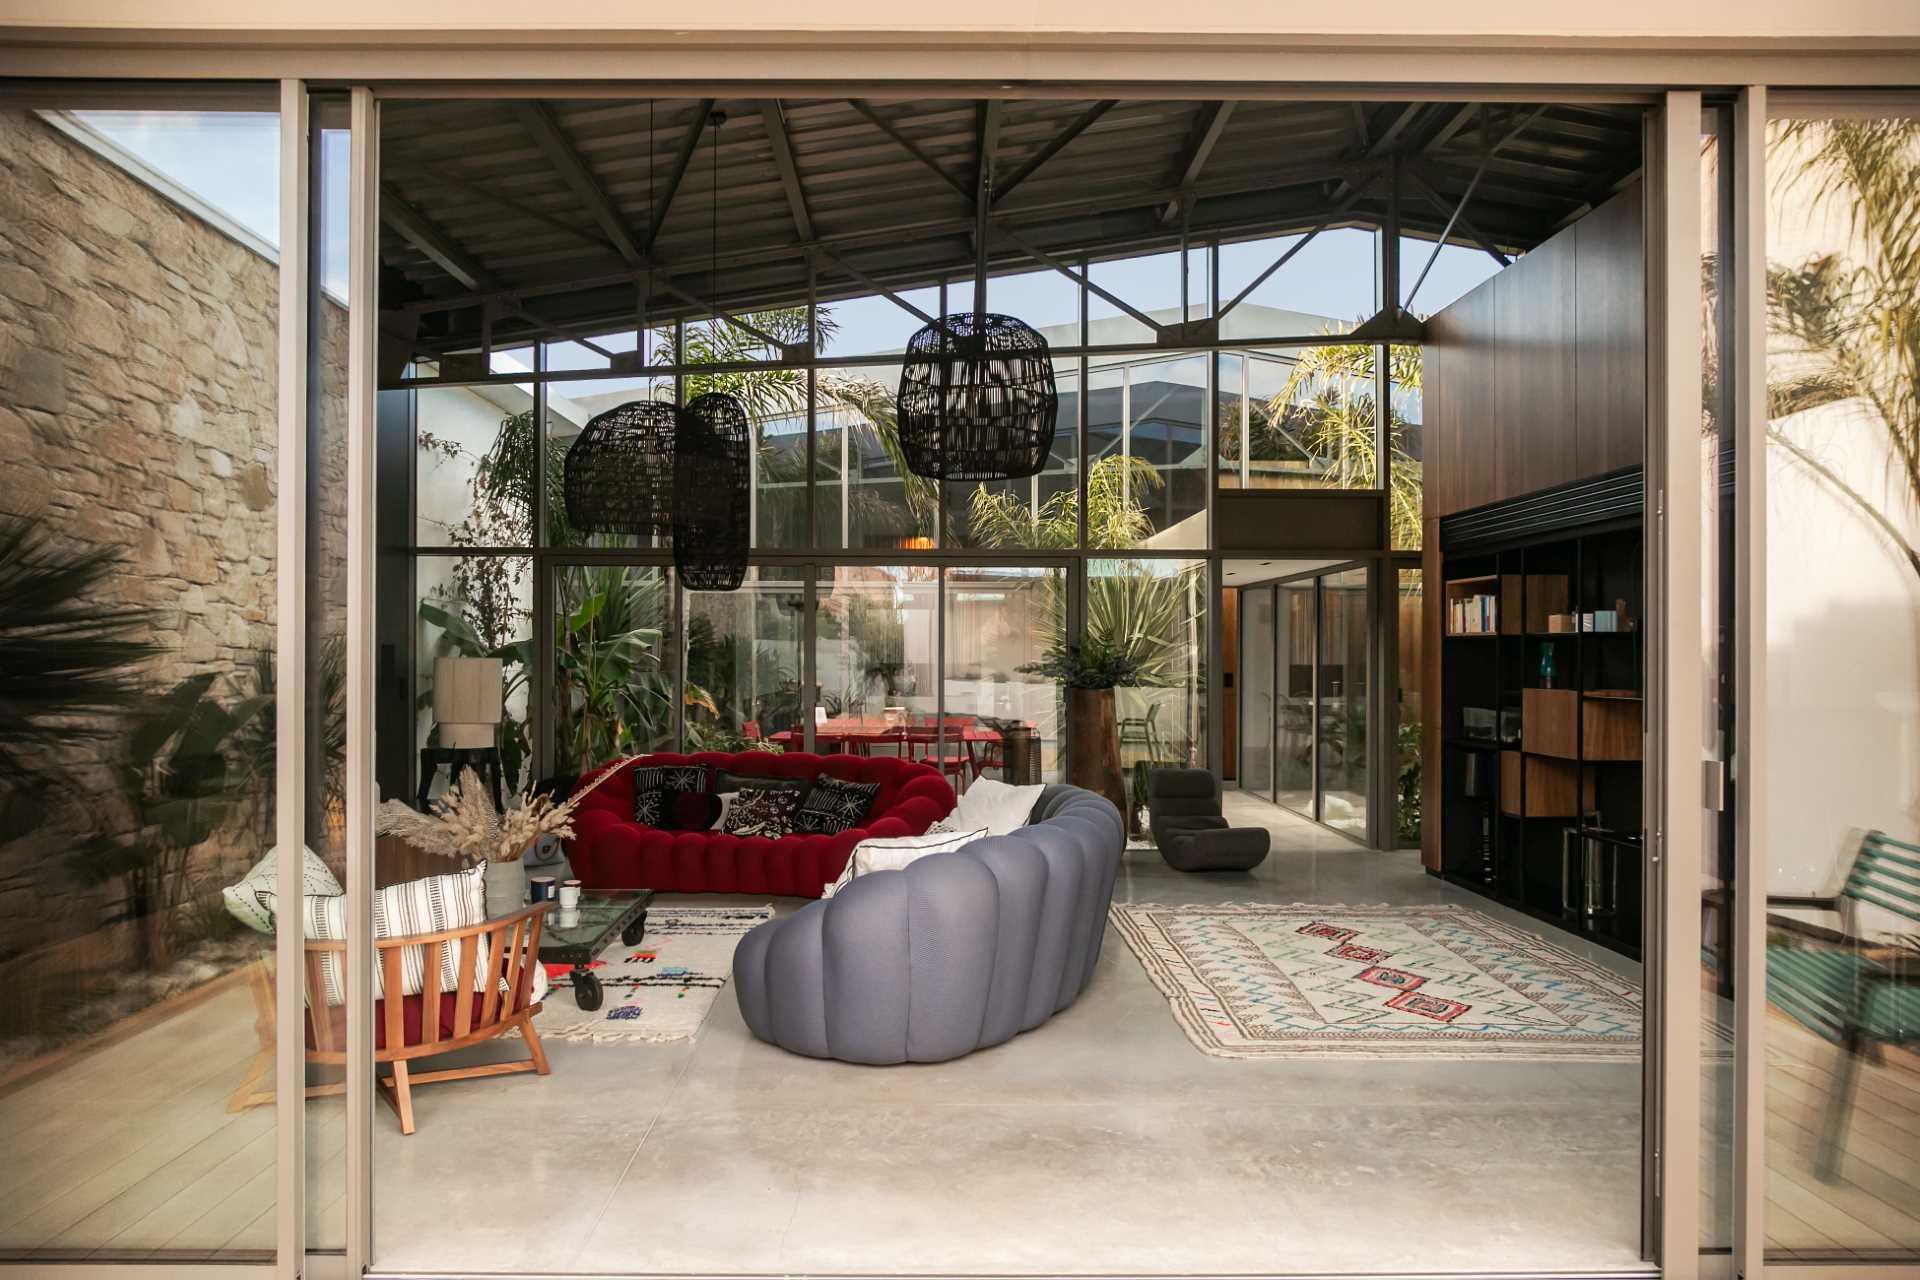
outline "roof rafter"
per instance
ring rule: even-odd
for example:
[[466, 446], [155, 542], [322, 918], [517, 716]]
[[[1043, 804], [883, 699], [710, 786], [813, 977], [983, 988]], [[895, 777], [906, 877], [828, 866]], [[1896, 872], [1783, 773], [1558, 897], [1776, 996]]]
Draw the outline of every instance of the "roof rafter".
[[868, 101], [861, 99], [848, 99], [849, 105], [935, 174], [971, 205], [976, 193], [963, 181], [955, 177], [916, 142], [883, 116]]
[[993, 198], [996, 205], [1093, 124], [1118, 104], [1118, 100], [1101, 100], [1083, 112], [1044, 145], [1027, 161], [1003, 182], [997, 183]]
[[691, 163], [708, 120], [716, 104], [716, 99], [706, 98], [697, 102], [686, 132], [677, 149], [673, 167], [668, 176], [663, 194], [652, 211], [648, 233], [642, 247], [644, 252], [651, 253]]
[[631, 265], [641, 265], [644, 255], [619, 211], [602, 188], [572, 143], [565, 135], [546, 103], [530, 99], [515, 102], [516, 114], [539, 149], [604, 233], [608, 243]]
[[1191, 200], [1191, 192], [1227, 125], [1236, 104], [1232, 101], [1220, 101], [1204, 105], [1197, 116], [1182, 153], [1185, 161], [1171, 183], [1182, 193], [1182, 197], [1169, 202], [1160, 213], [1162, 223], [1171, 222], [1184, 204]]
[[758, 100], [757, 107], [771, 145], [775, 162], [799, 239], [804, 243], [815, 239], [814, 228], [781, 104], [777, 99]]

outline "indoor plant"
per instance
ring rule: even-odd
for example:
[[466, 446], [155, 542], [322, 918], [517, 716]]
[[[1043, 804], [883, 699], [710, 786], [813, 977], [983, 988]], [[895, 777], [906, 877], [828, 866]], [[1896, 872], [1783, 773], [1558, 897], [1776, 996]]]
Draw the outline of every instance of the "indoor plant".
[[1120, 762], [1114, 688], [1144, 683], [1138, 659], [1128, 651], [1095, 638], [1079, 643], [1056, 644], [1044, 660], [1019, 667], [1019, 671], [1055, 679], [1067, 688], [1069, 723], [1067, 781], [1109, 798], [1122, 813], [1127, 812], [1127, 795]]

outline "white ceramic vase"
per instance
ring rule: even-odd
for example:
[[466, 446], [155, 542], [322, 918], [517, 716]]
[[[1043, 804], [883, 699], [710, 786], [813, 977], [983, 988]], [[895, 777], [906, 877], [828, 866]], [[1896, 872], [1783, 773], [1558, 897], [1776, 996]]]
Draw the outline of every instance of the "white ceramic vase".
[[528, 875], [525, 860], [489, 861], [486, 865], [485, 880], [485, 905], [488, 918], [495, 919], [519, 911], [526, 903], [529, 891]]

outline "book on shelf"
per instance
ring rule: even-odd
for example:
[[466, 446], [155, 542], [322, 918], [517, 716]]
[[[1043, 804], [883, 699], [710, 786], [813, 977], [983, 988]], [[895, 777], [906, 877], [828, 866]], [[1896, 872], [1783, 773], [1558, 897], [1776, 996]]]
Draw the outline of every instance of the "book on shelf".
[[1492, 594], [1476, 594], [1469, 596], [1456, 597], [1450, 601], [1449, 629], [1452, 634], [1461, 635], [1491, 634], [1498, 630], [1498, 599]]

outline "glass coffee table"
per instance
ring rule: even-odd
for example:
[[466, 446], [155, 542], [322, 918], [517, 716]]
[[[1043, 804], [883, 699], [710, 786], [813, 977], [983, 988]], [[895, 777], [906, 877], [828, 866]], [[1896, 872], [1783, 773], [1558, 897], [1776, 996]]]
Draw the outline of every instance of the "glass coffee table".
[[596, 958], [617, 934], [626, 946], [634, 946], [642, 940], [653, 891], [584, 894], [577, 912], [564, 912], [556, 906], [545, 918], [538, 957], [543, 964], [573, 964], [572, 983], [578, 1008], [589, 1013], [600, 1008], [605, 995], [600, 980], [586, 965]]

